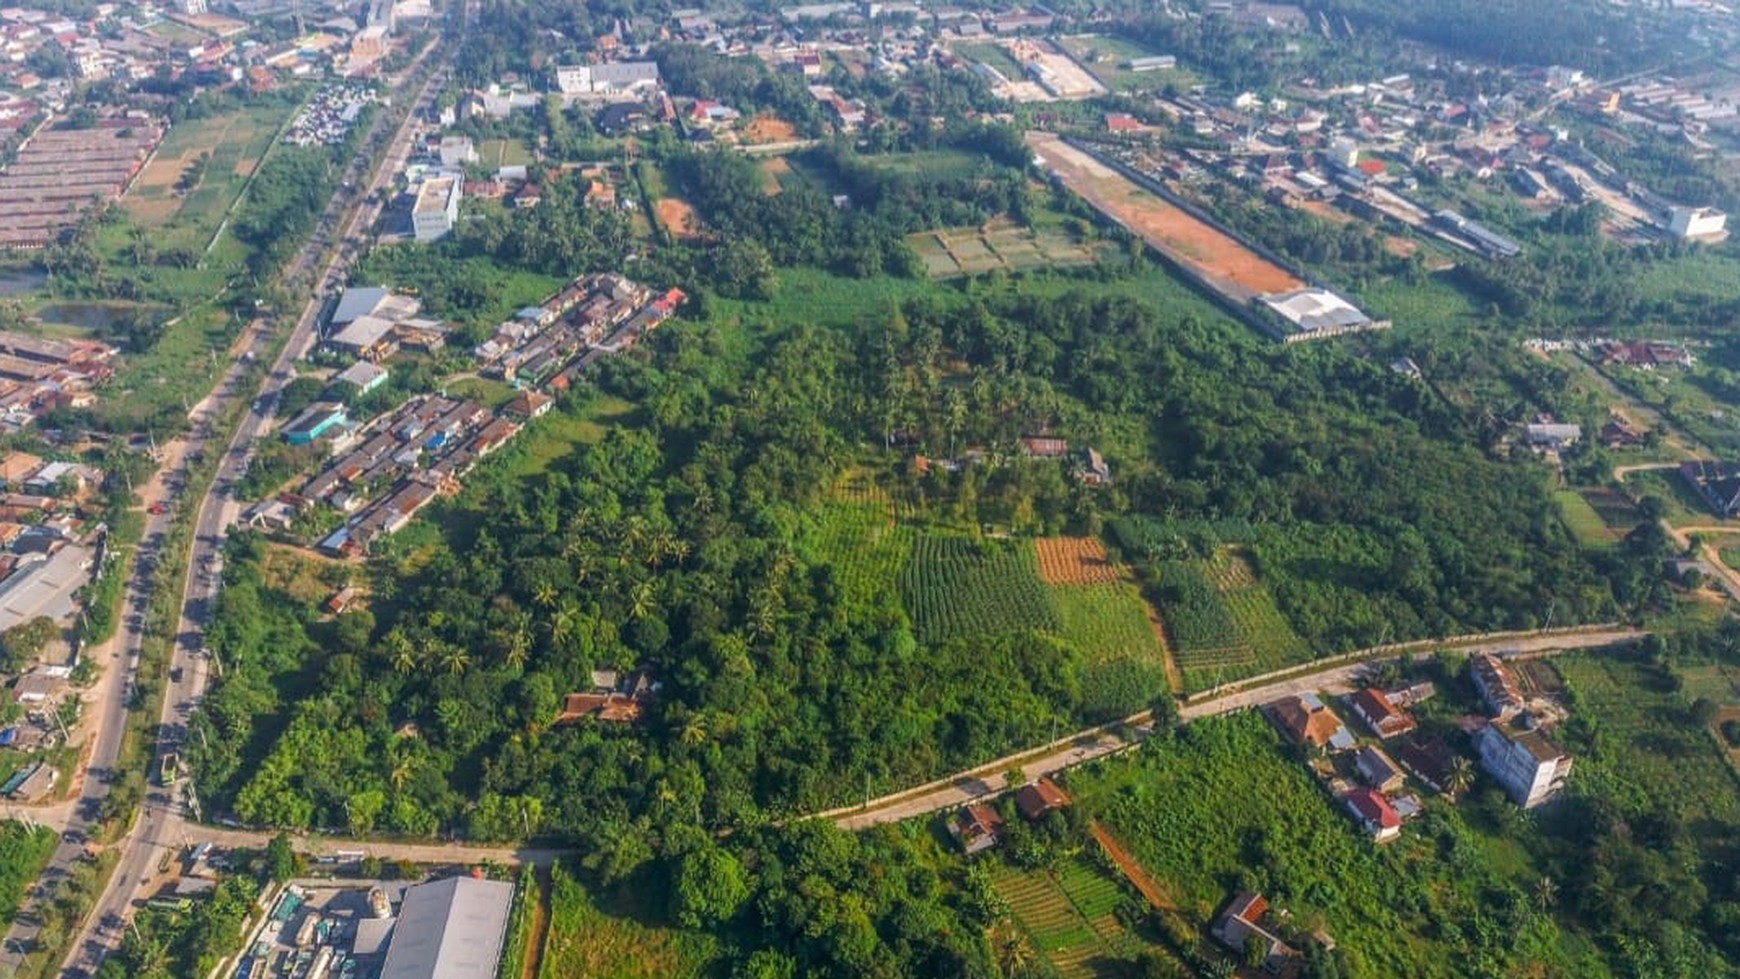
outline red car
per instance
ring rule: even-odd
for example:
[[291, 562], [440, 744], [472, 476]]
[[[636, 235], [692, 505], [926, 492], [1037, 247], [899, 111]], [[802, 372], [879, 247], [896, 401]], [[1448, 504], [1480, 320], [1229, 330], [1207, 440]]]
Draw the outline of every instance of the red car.
[[158, 501], [151, 504], [148, 508], [150, 514], [158, 515], [166, 513], [168, 508], [166, 502], [162, 501]]

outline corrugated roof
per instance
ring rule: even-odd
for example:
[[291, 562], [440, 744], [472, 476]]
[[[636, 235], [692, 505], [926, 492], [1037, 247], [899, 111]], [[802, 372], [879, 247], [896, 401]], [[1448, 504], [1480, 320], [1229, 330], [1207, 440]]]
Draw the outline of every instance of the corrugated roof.
[[380, 979], [496, 979], [513, 893], [511, 883], [456, 877], [407, 889]]

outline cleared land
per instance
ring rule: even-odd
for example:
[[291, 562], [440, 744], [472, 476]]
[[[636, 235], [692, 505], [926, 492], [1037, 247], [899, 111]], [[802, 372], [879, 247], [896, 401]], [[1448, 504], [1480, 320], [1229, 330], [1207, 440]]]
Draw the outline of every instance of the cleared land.
[[666, 197], [657, 200], [655, 204], [658, 221], [670, 234], [681, 239], [694, 238], [699, 232], [699, 223], [695, 210], [691, 204], [678, 198]]
[[1049, 133], [1029, 132], [1026, 141], [1048, 168], [1072, 191], [1176, 263], [1193, 271], [1214, 288], [1241, 302], [1262, 295], [1305, 289], [1306, 283], [1279, 266], [1258, 255], [1237, 240], [1140, 187], [1132, 181]]
[[1097, 538], [1089, 537], [1041, 538], [1036, 543], [1041, 578], [1047, 585], [1087, 585], [1120, 582], [1124, 577], [1120, 568], [1109, 561], [1103, 543]]
[[1169, 83], [1184, 86], [1194, 79], [1179, 68], [1138, 72], [1126, 68], [1131, 59], [1152, 56], [1155, 52], [1127, 39], [1104, 35], [1078, 35], [1057, 39], [1057, 44], [1077, 59], [1079, 63], [1109, 88], [1120, 91], [1160, 88]]
[[1093, 250], [1059, 231], [1038, 231], [1005, 225], [989, 225], [983, 228], [944, 229], [908, 235], [908, 242], [924, 263], [927, 274], [934, 279], [966, 274], [980, 274], [1000, 269], [1009, 271], [1086, 264], [1094, 260]]
[[740, 134], [742, 144], [764, 144], [790, 142], [799, 138], [797, 131], [791, 123], [771, 114], [760, 114], [752, 118], [743, 127]]

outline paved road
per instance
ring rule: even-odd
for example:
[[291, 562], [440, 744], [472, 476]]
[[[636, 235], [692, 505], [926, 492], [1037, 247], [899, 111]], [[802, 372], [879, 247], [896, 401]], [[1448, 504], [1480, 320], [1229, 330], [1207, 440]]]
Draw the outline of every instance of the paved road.
[[[859, 829], [881, 823], [899, 821], [1001, 794], [1008, 788], [1007, 772], [1020, 765], [1024, 780], [1052, 774], [1136, 746], [1149, 731], [1151, 717], [1146, 711], [1125, 720], [1124, 725], [1135, 731], [1134, 739], [1126, 739], [1107, 727], [1089, 729], [1059, 743], [1053, 751], [1034, 758], [1032, 752], [1007, 757], [939, 781], [928, 788], [871, 801], [869, 806], [817, 814], [846, 829]], [[1349, 692], [1370, 660], [1355, 660], [1319, 671], [1257, 686], [1183, 706], [1179, 713], [1187, 720], [1228, 713], [1307, 691]], [[1609, 631], [1495, 639], [1442, 646], [1466, 653], [1491, 652], [1509, 655], [1543, 655], [1567, 650], [1593, 648], [1634, 641], [1644, 634], [1638, 630], [1618, 629]]]
[[[257, 391], [246, 385], [250, 363], [269, 353], [273, 335], [266, 329], [250, 330], [215, 390], [191, 410], [192, 434], [164, 448], [165, 464], [142, 493], [145, 503], [174, 502], [187, 482], [187, 459], [215, 449], [211, 426], [237, 401], [254, 395], [255, 401], [225, 450], [210, 494], [200, 501], [181, 617], [159, 732], [158, 756], [180, 745], [189, 717], [200, 701], [211, 665], [204, 655], [201, 627], [217, 587], [216, 563], [226, 533], [241, 508], [231, 490], [247, 468], [253, 444], [267, 429], [280, 392], [295, 375], [290, 363], [314, 345], [322, 295], [342, 283], [363, 235], [372, 227], [388, 189], [410, 152], [419, 112], [429, 107], [445, 78], [444, 70], [431, 73], [369, 185], [361, 193], [340, 191], [288, 271], [293, 277], [317, 265], [329, 230], [342, 225], [344, 239], [327, 260], [315, 297], [304, 310], [279, 358]], [[106, 668], [91, 696], [96, 733], [80, 795], [74, 802], [26, 814], [63, 832], [63, 840], [32, 896], [67, 876], [81, 853], [109, 787], [105, 776], [116, 763], [143, 639], [144, 616], [169, 515], [149, 515], [138, 563], [125, 588], [123, 623], [115, 638], [93, 653]], [[60, 975], [74, 979], [93, 976], [105, 955], [118, 944], [122, 930], [103, 925], [124, 920], [164, 848], [178, 848], [204, 831], [188, 823], [171, 791], [150, 787], [140, 821], [120, 843], [121, 857], [109, 886], [86, 922]], [[11, 975], [36, 938], [39, 920], [29, 903], [0, 948], [0, 975]], [[344, 179], [353, 188], [368, 177], [370, 163], [383, 158], [365, 153], [354, 160]], [[421, 851], [395, 847], [381, 855], [393, 859]], [[418, 70], [431, 47], [407, 70], [406, 77]], [[489, 859], [504, 859], [502, 852], [490, 851]], [[384, 114], [376, 129], [384, 132]]]
[[[178, 749], [185, 737], [187, 721], [201, 700], [212, 662], [204, 653], [203, 628], [219, 586], [218, 562], [225, 536], [242, 510], [232, 490], [247, 470], [255, 442], [267, 433], [280, 393], [296, 375], [292, 364], [318, 341], [317, 327], [325, 293], [342, 282], [347, 264], [379, 213], [382, 188], [388, 187], [409, 155], [419, 116], [438, 94], [443, 73], [431, 74], [392, 141], [391, 148], [365, 193], [351, 200], [336, 197], [321, 227], [337, 224], [337, 215], [350, 205], [341, 246], [333, 251], [321, 275], [322, 287], [309, 302], [224, 453], [211, 489], [199, 507], [172, 667], [172, 682], [165, 698], [159, 732], [158, 755]], [[153, 870], [164, 854], [215, 835], [188, 822], [176, 790], [152, 786], [139, 821], [122, 843], [121, 857], [108, 888], [90, 917], [61, 975], [72, 978], [93, 976], [105, 955], [118, 945], [124, 929], [104, 924], [126, 920], [136, 902], [150, 895], [140, 892], [153, 878]], [[325, 243], [318, 236], [309, 242], [293, 268], [312, 268]], [[364, 164], [353, 160], [353, 180], [366, 175]], [[227, 400], [245, 395], [239, 386], [224, 391]], [[263, 353], [270, 336], [262, 333], [256, 355]]]

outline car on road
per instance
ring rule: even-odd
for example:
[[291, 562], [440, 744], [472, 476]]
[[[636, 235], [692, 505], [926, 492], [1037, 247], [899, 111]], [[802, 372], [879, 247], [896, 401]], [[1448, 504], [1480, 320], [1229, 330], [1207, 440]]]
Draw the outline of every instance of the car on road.
[[149, 513], [155, 515], [160, 515], [168, 512], [168, 507], [165, 501], [159, 500], [152, 503], [148, 508]]

